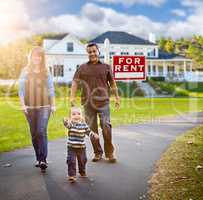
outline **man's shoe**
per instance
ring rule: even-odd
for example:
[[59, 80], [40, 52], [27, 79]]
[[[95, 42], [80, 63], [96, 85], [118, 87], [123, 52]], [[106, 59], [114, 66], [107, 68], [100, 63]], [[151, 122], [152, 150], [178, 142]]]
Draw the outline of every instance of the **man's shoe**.
[[86, 173], [82, 174], [80, 174], [80, 177], [83, 178], [88, 178], [88, 175], [87, 177]]
[[68, 179], [70, 183], [74, 183], [76, 181], [76, 177], [74, 176], [69, 176]]
[[108, 157], [107, 158], [108, 162], [112, 163], [116, 163], [117, 161], [117, 160], [113, 155]]
[[92, 158], [92, 162], [97, 162], [101, 160], [102, 159], [102, 155], [95, 155], [93, 159]]

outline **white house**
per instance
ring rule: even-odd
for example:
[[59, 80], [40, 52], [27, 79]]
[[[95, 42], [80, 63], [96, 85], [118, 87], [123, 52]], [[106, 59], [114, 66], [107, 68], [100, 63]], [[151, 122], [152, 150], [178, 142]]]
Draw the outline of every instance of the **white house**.
[[71, 34], [62, 34], [55, 37], [48, 38], [44, 39], [43, 44], [44, 50], [45, 48], [46, 60], [46, 64], [49, 68], [54, 78], [54, 81], [60, 83], [67, 83], [71, 81], [73, 77], [75, 71], [78, 66], [88, 60], [84, 44], [80, 42], [81, 41]]
[[[169, 81], [181, 81], [185, 80], [188, 81], [193, 80], [192, 65], [192, 60], [179, 55], [166, 53], [159, 50], [158, 46], [155, 42], [154, 35], [150, 34], [149, 40], [146, 40], [125, 32], [113, 31], [109, 31], [100, 35], [94, 39], [89, 42], [95, 42], [99, 46], [101, 53], [101, 59], [104, 59], [104, 42], [107, 37], [110, 41], [109, 52], [111, 58], [114, 55], [143, 55], [146, 57], [147, 71], [147, 77], [163, 77]], [[43, 44], [46, 54], [47, 65], [50, 69], [56, 82], [64, 82], [66, 83], [71, 82], [75, 71], [78, 66], [82, 63], [87, 62], [87, 56], [85, 48], [85, 44], [81, 43], [80, 40], [71, 34], [63, 34], [58, 36], [44, 39]]]
[[155, 36], [152, 34], [149, 35], [149, 40], [146, 40], [125, 32], [113, 31], [109, 31], [102, 34], [96, 38], [90, 41], [96, 43], [97, 43], [101, 51], [101, 55], [103, 58], [105, 49], [104, 44], [105, 39], [108, 38], [110, 43], [109, 52], [111, 57], [114, 55], [143, 55], [146, 57], [147, 73], [147, 77], [163, 77], [169, 81], [180, 81], [187, 80], [191, 79], [192, 71], [192, 60], [179, 55], [167, 53], [159, 50], [158, 46], [155, 42]]

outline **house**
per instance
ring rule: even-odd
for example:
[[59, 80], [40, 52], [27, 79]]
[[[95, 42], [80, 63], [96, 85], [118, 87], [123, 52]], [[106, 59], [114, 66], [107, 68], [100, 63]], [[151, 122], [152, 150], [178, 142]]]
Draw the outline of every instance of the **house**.
[[[104, 57], [104, 53], [105, 49], [104, 44], [105, 39], [108, 38], [110, 43], [109, 50], [111, 59], [113, 55], [144, 55], [146, 58], [147, 73], [147, 77], [163, 77], [169, 81], [177, 81], [190, 80], [192, 75], [192, 60], [179, 55], [167, 53], [160, 50], [158, 46], [155, 42], [155, 36], [152, 34], [149, 35], [149, 40], [146, 40], [125, 32], [113, 31], [109, 31], [100, 35], [94, 39], [89, 42], [97, 43], [100, 49], [101, 53], [101, 57]], [[112, 63], [112, 58], [111, 61]]]
[[[143, 55], [146, 57], [147, 73], [147, 77], [162, 77], [169, 81], [181, 81], [185, 80], [188, 81], [192, 80], [192, 60], [179, 55], [166, 53], [161, 51], [158, 46], [155, 42], [155, 36], [151, 33], [148, 40], [146, 40], [126, 32], [116, 31], [107, 31], [89, 42], [97, 43], [99, 47], [101, 53], [100, 55], [101, 59], [104, 59], [105, 51], [104, 42], [107, 37], [110, 43], [109, 47], [110, 63], [112, 63], [112, 55]], [[62, 34], [55, 37], [49, 38], [44, 39], [43, 44], [46, 54], [47, 65], [50, 69], [56, 82], [62, 82], [66, 83], [71, 82], [75, 71], [78, 66], [88, 60], [85, 48], [85, 44], [81, 43], [80, 40], [71, 34]]]
[[87, 56], [85, 46], [84, 44], [80, 42], [80, 40], [73, 35], [71, 34], [65, 33], [67, 34], [61, 34], [54, 37], [49, 38], [45, 38], [43, 42], [43, 46], [45, 50], [46, 61], [46, 65], [49, 67], [50, 71], [52, 74], [55, 82], [62, 83], [67, 83], [71, 82], [72, 79], [76, 69], [81, 64], [87, 61]]

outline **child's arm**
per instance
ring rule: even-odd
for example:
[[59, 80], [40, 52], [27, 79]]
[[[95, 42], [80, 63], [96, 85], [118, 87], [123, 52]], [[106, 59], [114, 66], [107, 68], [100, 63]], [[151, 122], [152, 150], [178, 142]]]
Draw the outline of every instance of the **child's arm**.
[[72, 125], [71, 120], [68, 118], [63, 118], [63, 123], [66, 128], [70, 129]]
[[91, 130], [86, 124], [86, 130], [85, 134], [89, 136], [90, 137], [94, 137], [95, 139], [99, 139], [98, 133], [97, 135], [95, 132], [91, 131]]

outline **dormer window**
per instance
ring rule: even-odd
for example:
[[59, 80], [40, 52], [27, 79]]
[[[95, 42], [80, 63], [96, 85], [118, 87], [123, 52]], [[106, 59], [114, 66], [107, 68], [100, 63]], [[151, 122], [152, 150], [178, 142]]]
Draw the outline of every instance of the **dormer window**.
[[129, 55], [129, 52], [121, 52], [121, 55]]
[[72, 42], [68, 42], [67, 45], [67, 52], [73, 52], [74, 50], [73, 43]]

